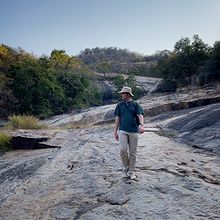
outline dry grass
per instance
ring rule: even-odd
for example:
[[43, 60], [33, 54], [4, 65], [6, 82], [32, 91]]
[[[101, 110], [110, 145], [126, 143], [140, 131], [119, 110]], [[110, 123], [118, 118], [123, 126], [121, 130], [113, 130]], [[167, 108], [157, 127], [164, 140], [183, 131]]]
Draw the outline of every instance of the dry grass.
[[220, 82], [218, 82], [216, 88], [216, 92], [214, 93], [219, 94], [220, 94]]
[[169, 138], [175, 138], [177, 136], [176, 132], [173, 131], [163, 130], [162, 129], [157, 132], [156, 133], [160, 136], [168, 137]]
[[9, 121], [6, 125], [5, 127], [9, 129], [14, 129], [12, 130], [21, 129], [44, 129], [48, 128], [46, 126], [41, 124], [39, 119], [36, 117], [29, 115], [13, 115], [9, 117]]
[[12, 150], [11, 141], [12, 136], [11, 138], [11, 136], [4, 133], [0, 133], [0, 151], [4, 151], [3, 152], [7, 151]]

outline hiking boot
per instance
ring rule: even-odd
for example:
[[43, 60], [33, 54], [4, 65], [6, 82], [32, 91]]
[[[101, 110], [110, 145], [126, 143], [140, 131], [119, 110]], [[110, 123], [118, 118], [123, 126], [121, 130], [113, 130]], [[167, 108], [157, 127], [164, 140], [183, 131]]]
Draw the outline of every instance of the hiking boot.
[[131, 180], [136, 180], [137, 179], [137, 175], [133, 172], [130, 172], [129, 176]]
[[129, 178], [130, 177], [129, 168], [124, 168], [123, 172], [124, 172], [126, 178]]

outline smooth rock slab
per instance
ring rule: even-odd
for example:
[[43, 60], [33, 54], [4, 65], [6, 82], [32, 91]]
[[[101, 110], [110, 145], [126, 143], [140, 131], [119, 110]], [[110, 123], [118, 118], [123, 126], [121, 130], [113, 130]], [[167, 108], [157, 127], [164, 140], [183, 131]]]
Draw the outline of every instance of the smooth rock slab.
[[167, 137], [159, 136], [151, 131], [140, 135], [136, 171], [139, 181], [124, 181], [120, 158], [120, 149], [117, 142], [113, 139], [114, 124], [104, 126], [95, 126], [91, 128], [66, 130], [59, 132], [49, 141], [54, 144], [59, 143], [62, 149], [51, 149], [27, 150], [19, 155], [12, 152], [8, 153], [1, 158], [1, 163], [6, 164], [0, 168], [2, 172], [7, 172], [7, 164], [12, 164], [8, 167], [15, 167], [32, 159], [40, 157], [49, 158], [51, 155], [52, 159], [48, 159], [36, 170], [24, 179], [9, 179], [0, 184], [2, 202], [0, 206], [0, 218], [5, 219], [127, 219], [195, 219], [203, 220], [219, 218], [220, 208], [220, 185], [205, 181], [201, 176], [214, 177], [219, 181], [220, 161], [218, 156], [212, 153], [197, 149], [178, 143]]
[[120, 190], [119, 190], [115, 192], [106, 193], [108, 194], [101, 196], [103, 197], [98, 198], [99, 203], [100, 202], [104, 202], [108, 203], [112, 205], [122, 205], [126, 203], [130, 200], [127, 195]]

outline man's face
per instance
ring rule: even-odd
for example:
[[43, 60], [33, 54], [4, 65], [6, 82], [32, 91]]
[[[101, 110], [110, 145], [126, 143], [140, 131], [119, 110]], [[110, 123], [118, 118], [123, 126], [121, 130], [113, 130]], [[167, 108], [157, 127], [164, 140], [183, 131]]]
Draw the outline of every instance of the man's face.
[[130, 94], [128, 93], [121, 93], [121, 96], [122, 100], [128, 100], [130, 98]]

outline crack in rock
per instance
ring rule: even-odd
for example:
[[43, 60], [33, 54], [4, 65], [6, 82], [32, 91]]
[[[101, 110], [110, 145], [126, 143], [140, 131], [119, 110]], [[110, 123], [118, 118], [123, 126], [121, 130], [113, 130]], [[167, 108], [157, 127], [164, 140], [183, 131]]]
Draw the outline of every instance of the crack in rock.
[[127, 197], [129, 196], [124, 195], [126, 194], [122, 192], [118, 190], [119, 191], [113, 192], [107, 193], [107, 194], [103, 196], [98, 198], [98, 201], [104, 203], [102, 202], [107, 203], [108, 203], [112, 205], [123, 205], [127, 203], [127, 202], [131, 199]]

